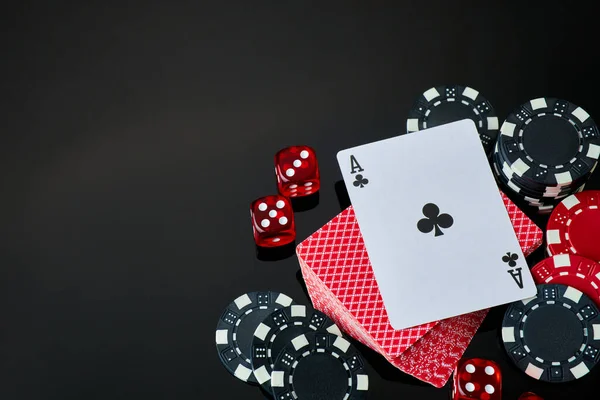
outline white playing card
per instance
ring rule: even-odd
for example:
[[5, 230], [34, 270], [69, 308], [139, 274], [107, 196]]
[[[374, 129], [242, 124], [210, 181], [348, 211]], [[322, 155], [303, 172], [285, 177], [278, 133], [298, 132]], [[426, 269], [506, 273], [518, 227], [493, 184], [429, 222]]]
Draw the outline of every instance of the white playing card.
[[475, 125], [471, 120], [464, 120], [340, 151], [337, 156], [344, 179], [391, 324], [396, 329], [401, 329], [536, 296], [536, 288], [490, 168]]

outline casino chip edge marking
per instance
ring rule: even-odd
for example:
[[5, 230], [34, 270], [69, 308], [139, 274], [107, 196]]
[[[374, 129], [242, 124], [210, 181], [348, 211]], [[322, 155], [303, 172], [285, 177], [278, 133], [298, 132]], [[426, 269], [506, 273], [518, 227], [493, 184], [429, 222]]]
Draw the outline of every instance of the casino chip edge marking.
[[[572, 229], [572, 221], [576, 218], [584, 218], [585, 213], [591, 210], [597, 212], [600, 207], [600, 190], [587, 190], [572, 195], [566, 198], [557, 205], [551, 215], [547, 223], [545, 236], [547, 247], [547, 254], [552, 255], [568, 253], [577, 254], [593, 260], [600, 263], [600, 257], [594, 257], [595, 254], [585, 254], [580, 252], [576, 247], [576, 243], [572, 243], [573, 234], [568, 231]], [[577, 233], [577, 237], [589, 237], [594, 241], [594, 235], [586, 235], [587, 231], [582, 234]], [[587, 228], [594, 229], [591, 223]], [[578, 229], [585, 229], [581, 227]]]
[[433, 127], [427, 124], [427, 120], [430, 116], [433, 110], [441, 105], [458, 102], [467, 107], [471, 108], [473, 118], [486, 154], [490, 155], [499, 133], [499, 120], [491, 103], [478, 91], [468, 86], [456, 85], [443, 85], [430, 88], [422, 93], [417, 99], [409, 112], [406, 122], [406, 133], [410, 133]]
[[[503, 345], [508, 356], [515, 366], [533, 379], [552, 383], [565, 382], [579, 379], [588, 374], [599, 361], [600, 343], [600, 318], [599, 311], [594, 302], [580, 291], [570, 286], [555, 284], [537, 284], [538, 294], [534, 297], [510, 304], [506, 311], [502, 322], [501, 335]], [[570, 310], [582, 325], [584, 342], [576, 350], [575, 354], [566, 360], [555, 361], [545, 360], [531, 352], [531, 347], [524, 342], [523, 322], [531, 318], [531, 314], [545, 307], [558, 307], [562, 310]], [[533, 329], [529, 325], [526, 329]], [[556, 378], [552, 378], [553, 374]]]
[[320, 333], [311, 331], [293, 338], [280, 354], [276, 362], [271, 377], [274, 398], [280, 400], [297, 399], [298, 395], [295, 388], [299, 385], [306, 385], [310, 387], [310, 383], [300, 382], [293, 378], [296, 368], [302, 360], [314, 354], [329, 354], [342, 364], [343, 369], [348, 375], [346, 392], [343, 400], [366, 400], [369, 388], [369, 379], [364, 362], [361, 355], [348, 340], [330, 333]]
[[[244, 318], [256, 310], [270, 310], [269, 314], [274, 311], [280, 308], [295, 304], [292, 298], [282, 293], [271, 291], [265, 291], [261, 292], [249, 292], [238, 297], [227, 306], [219, 318], [215, 332], [215, 341], [219, 359], [227, 371], [236, 378], [247, 383], [256, 384], [257, 382], [253, 372], [251, 360], [239, 349], [237, 335], [237, 329]], [[251, 332], [247, 332], [248, 335], [253, 335], [254, 327]]]
[[[508, 168], [508, 164], [501, 160], [501, 156], [498, 152], [498, 146], [496, 145], [491, 155], [491, 160], [492, 170], [498, 184], [509, 197], [518, 204], [529, 207], [534, 210], [538, 215], [549, 214], [553, 211], [557, 204], [569, 196], [584, 191], [585, 187], [585, 182], [581, 181], [577, 182], [575, 187], [563, 187], [557, 192], [552, 193], [553, 188], [549, 191], [540, 192], [539, 189], [527, 188], [525, 183], [519, 180], [518, 176]], [[507, 176], [507, 173], [511, 175], [510, 180]]]
[[567, 197], [580, 187], [576, 186], [560, 188], [547, 188], [543, 190], [531, 187], [521, 180], [519, 176], [511, 170], [507, 163], [503, 161], [496, 146], [492, 155], [492, 163], [495, 175], [501, 180], [504, 185], [510, 187], [511, 190], [521, 196], [541, 202], [546, 201], [557, 202]]
[[279, 354], [273, 354], [272, 347], [277, 340], [282, 340], [295, 331], [295, 337], [299, 334], [295, 328], [302, 328], [303, 332], [313, 331], [323, 333], [327, 332], [342, 337], [343, 335], [341, 331], [335, 323], [325, 314], [315, 309], [302, 305], [291, 305], [274, 311], [263, 320], [256, 329], [253, 336], [252, 349], [252, 365], [257, 382], [268, 392], [272, 390], [270, 382], [272, 369], [275, 362]]

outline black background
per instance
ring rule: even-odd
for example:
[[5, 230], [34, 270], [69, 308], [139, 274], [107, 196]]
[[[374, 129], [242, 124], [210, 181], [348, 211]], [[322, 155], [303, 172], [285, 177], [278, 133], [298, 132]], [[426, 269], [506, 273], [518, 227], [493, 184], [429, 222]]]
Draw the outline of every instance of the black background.
[[[466, 84], [480, 90], [495, 106], [501, 120], [518, 105], [541, 95], [569, 99], [600, 119], [598, 94], [597, 17], [579, 3], [561, 1], [529, 2], [431, 1], [394, 2], [221, 2], [211, 5], [201, 1], [159, 2], [22, 2], [2, 11], [2, 120], [0, 220], [0, 397], [4, 399], [263, 399], [262, 392], [231, 377], [220, 364], [214, 346], [214, 327], [224, 307], [244, 291], [277, 289], [304, 303], [308, 301], [297, 275], [299, 268], [295, 256], [276, 262], [257, 260], [249, 218], [249, 204], [255, 198], [276, 192], [272, 156], [282, 147], [295, 144], [313, 145], [319, 156], [323, 184], [317, 208], [296, 214], [298, 240], [302, 240], [342, 210], [333, 186], [341, 177], [334, 156], [340, 149], [396, 135], [405, 129], [405, 117], [416, 96], [431, 86], [448, 83]], [[600, 375], [600, 368], [578, 382], [563, 385], [539, 384], [511, 366], [497, 340], [498, 311], [491, 314], [465, 354], [494, 359], [504, 368], [504, 399], [515, 400], [521, 392], [532, 389], [548, 399], [563, 399], [593, 388]], [[386, 365], [381, 357], [361, 347], [370, 363], [371, 399], [447, 399], [448, 388], [434, 389]], [[587, 188], [600, 188], [599, 173]], [[463, 185], [456, 190], [476, 190]]]

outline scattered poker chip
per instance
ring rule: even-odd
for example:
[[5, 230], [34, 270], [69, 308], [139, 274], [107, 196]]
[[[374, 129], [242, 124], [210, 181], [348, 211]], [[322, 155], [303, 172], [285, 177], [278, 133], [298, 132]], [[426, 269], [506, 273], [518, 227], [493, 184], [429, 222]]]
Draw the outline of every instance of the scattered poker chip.
[[570, 253], [579, 255], [600, 262], [600, 190], [587, 190], [567, 197], [554, 208], [547, 225], [546, 233], [547, 251], [551, 255]]
[[450, 85], [432, 87], [425, 91], [417, 100], [409, 113], [407, 121], [407, 133], [409, 133], [468, 118], [475, 122], [486, 154], [490, 155], [498, 134], [499, 122], [491, 103], [476, 90], [468, 86]]
[[565, 382], [582, 378], [598, 363], [600, 356], [600, 318], [598, 309], [592, 300], [580, 291], [570, 286], [551, 284], [537, 285], [538, 292], [536, 297], [512, 303], [507, 309], [502, 324], [502, 340], [507, 354], [517, 367], [534, 379], [550, 382]]
[[341, 332], [332, 320], [320, 311], [309, 308], [303, 305], [292, 305], [274, 311], [261, 322], [255, 330], [252, 345], [252, 364], [255, 376], [258, 382], [267, 392], [271, 392], [271, 386], [270, 382], [273, 366], [282, 349], [294, 338], [301, 334], [309, 331], [328, 332], [342, 337]]
[[366, 399], [369, 387], [369, 381], [364, 362], [356, 349], [345, 339], [334, 334], [314, 332], [310, 331], [292, 338], [276, 360], [271, 377], [271, 382], [274, 398], [278, 400], [329, 399], [360, 400]]
[[294, 304], [293, 300], [284, 294], [268, 291], [266, 292], [253, 292], [242, 295], [233, 301], [224, 311], [218, 322], [216, 330], [216, 345], [219, 357], [222, 363], [229, 372], [240, 380], [250, 383], [258, 383], [253, 373], [251, 359], [251, 350], [253, 334], [261, 322], [275, 310]]
[[600, 264], [594, 261], [578, 255], [568, 254], [561, 254], [546, 258], [535, 265], [531, 270], [532, 276], [537, 284], [558, 284], [570, 286], [582, 292], [592, 300], [600, 308]]
[[506, 157], [506, 161], [514, 172], [525, 180], [535, 184], [558, 187], [567, 186], [588, 176], [595, 167], [600, 156], [600, 133], [595, 123], [585, 110], [567, 101], [553, 98], [536, 98], [522, 105], [514, 112], [509, 115], [501, 127], [498, 142], [499, 151]]

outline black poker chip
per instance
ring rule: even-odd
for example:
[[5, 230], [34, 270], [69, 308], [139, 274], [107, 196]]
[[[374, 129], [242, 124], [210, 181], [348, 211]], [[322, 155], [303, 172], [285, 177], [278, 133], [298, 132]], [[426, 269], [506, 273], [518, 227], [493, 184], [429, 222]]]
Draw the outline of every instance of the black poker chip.
[[272, 391], [274, 398], [278, 400], [327, 399], [362, 400], [367, 398], [369, 386], [369, 381], [364, 362], [361, 356], [351, 343], [342, 337], [330, 333], [308, 332], [292, 338], [276, 360], [271, 378]]
[[478, 130], [482, 144], [485, 150], [486, 154], [490, 155], [497, 138], [499, 127], [499, 122], [494, 109], [488, 100], [476, 90], [468, 86], [452, 85], [435, 86], [427, 90], [417, 99], [409, 113], [407, 120], [407, 133], [414, 132], [465, 119], [473, 120]]
[[518, 203], [534, 208], [539, 214], [549, 213], [565, 198], [582, 190], [597, 166], [600, 155], [600, 130], [586, 111], [574, 104], [564, 100], [549, 97], [534, 99], [522, 105], [507, 117], [501, 127], [491, 159], [494, 172], [500, 185], [511, 198], [516, 198]]
[[536, 98], [522, 105], [515, 111], [509, 115], [501, 127], [497, 145], [510, 167], [516, 174], [532, 184], [560, 187], [569, 185], [587, 176], [595, 167], [600, 156], [600, 133], [596, 124], [584, 109], [568, 101], [554, 98]]
[[252, 367], [251, 354], [253, 335], [260, 323], [269, 315], [278, 309], [292, 305], [294, 301], [287, 295], [276, 292], [267, 291], [265, 292], [252, 292], [240, 296], [227, 306], [218, 322], [216, 329], [216, 345], [219, 357], [222, 363], [231, 374], [244, 382], [257, 384]]
[[536, 297], [513, 303], [507, 309], [502, 324], [502, 340], [508, 356], [518, 368], [534, 379], [549, 382], [566, 382], [582, 378], [598, 363], [600, 356], [600, 319], [599, 310], [592, 300], [580, 291], [570, 286], [551, 284], [537, 285], [538, 292]]
[[271, 374], [275, 361], [282, 350], [291, 340], [299, 335], [310, 331], [321, 332], [328, 332], [342, 337], [342, 333], [332, 320], [323, 313], [303, 305], [292, 305], [274, 311], [261, 322], [255, 330], [252, 345], [252, 365], [256, 379], [266, 392], [271, 392]]

